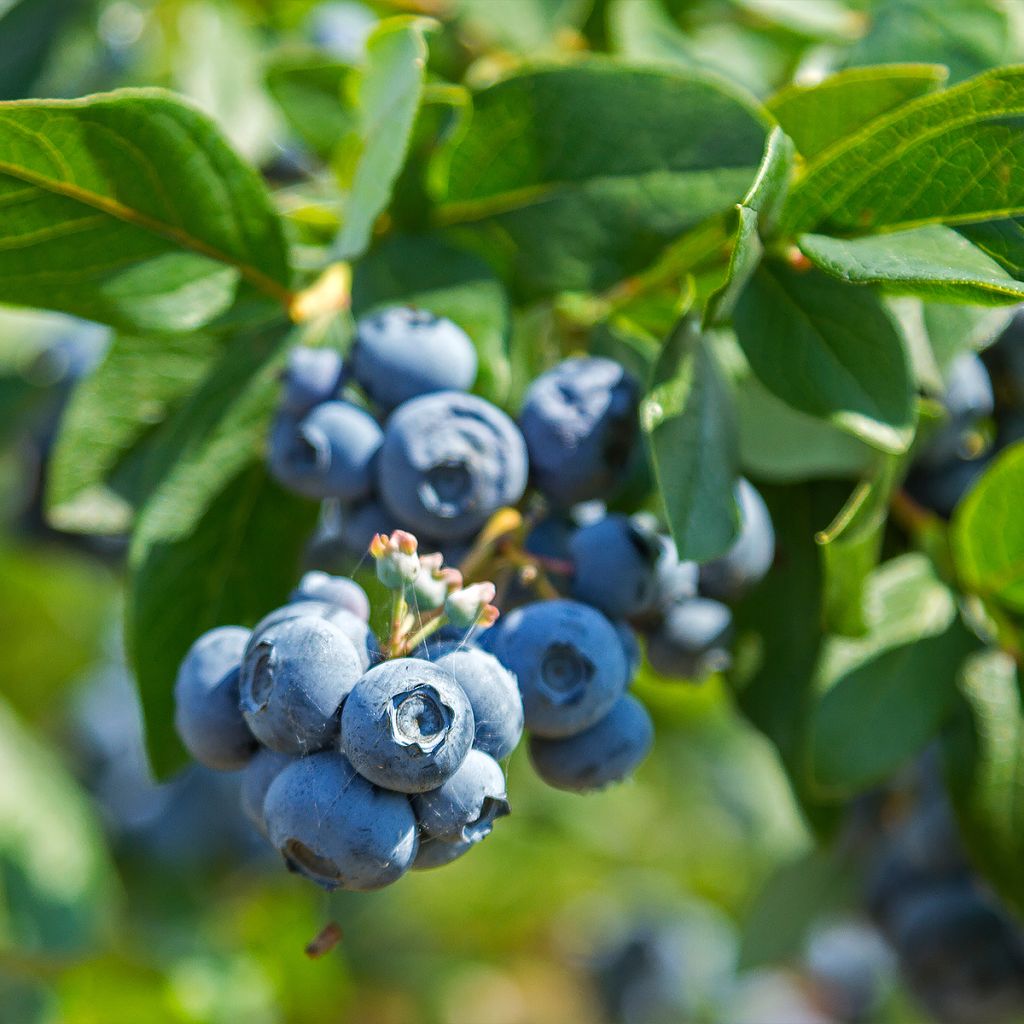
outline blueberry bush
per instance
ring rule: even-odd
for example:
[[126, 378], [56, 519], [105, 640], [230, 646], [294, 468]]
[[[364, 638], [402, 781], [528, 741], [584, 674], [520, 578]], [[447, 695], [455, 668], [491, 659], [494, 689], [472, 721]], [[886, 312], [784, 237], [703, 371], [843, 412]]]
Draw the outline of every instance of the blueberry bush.
[[[709, 744], [722, 800], [756, 825], [766, 772], [790, 837], [769, 855], [750, 836], [734, 841], [733, 865], [690, 886], [743, 922], [740, 929], [709, 904], [633, 918], [573, 960], [599, 1008], [522, 1019], [691, 1020], [1024, 1020], [1024, 827], [1017, 798], [1024, 772], [1024, 132], [1024, 16], [996, 0], [375, 0], [367, 3], [0, 0], [0, 437], [11, 494], [0, 544], [14, 667], [0, 714], [14, 796], [0, 798], [1, 892], [9, 905], [12, 1020], [47, 1020], [50, 994], [26, 961], [102, 931], [118, 873], [77, 783], [48, 749], [64, 684], [92, 663], [135, 687], [149, 769], [138, 803], [195, 787], [221, 799], [202, 829], [220, 832], [229, 858], [283, 866], [330, 891], [393, 889], [364, 899], [414, 915], [412, 870], [481, 863], [481, 892], [512, 875], [544, 816], [577, 815], [574, 871], [599, 884], [583, 823], [623, 836], [622, 863], [645, 863], [644, 843], [678, 852], [688, 841], [687, 743]], [[136, 698], [92, 684], [75, 711], [73, 768], [99, 801], [125, 725], [111, 710]], [[155, 862], [177, 818], [128, 814], [116, 800], [104, 813]], [[333, 914], [373, 932], [373, 904], [342, 894], [280, 930], [307, 939]], [[32, 804], [65, 822], [76, 856], [63, 864], [38, 827], [13, 828]], [[721, 939], [721, 976], [681, 980], [696, 930]], [[239, 942], [272, 943], [274, 908], [255, 897]], [[277, 998], [276, 1021], [321, 1013], [314, 988]], [[365, 1020], [479, 1020], [437, 1009], [392, 1017], [361, 997]], [[208, 1002], [171, 1020], [231, 1020], [247, 1010]], [[90, 996], [71, 970], [60, 1012]], [[79, 878], [77, 901], [45, 878]], [[53, 636], [31, 639], [58, 602]], [[531, 917], [522, 909], [511, 925], [525, 943]], [[118, 603], [123, 640], [105, 640]]]

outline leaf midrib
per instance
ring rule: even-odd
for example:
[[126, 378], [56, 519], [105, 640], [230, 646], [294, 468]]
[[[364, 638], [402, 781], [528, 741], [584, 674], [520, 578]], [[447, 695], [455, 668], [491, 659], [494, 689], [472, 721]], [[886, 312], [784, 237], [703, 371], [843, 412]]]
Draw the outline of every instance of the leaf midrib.
[[160, 236], [202, 256], [237, 269], [240, 275], [262, 292], [287, 307], [292, 299], [291, 291], [268, 275], [250, 264], [240, 262], [221, 250], [181, 228], [170, 225], [110, 198], [68, 182], [62, 182], [40, 175], [7, 161], [0, 160], [0, 173], [51, 194], [72, 200], [122, 222]]

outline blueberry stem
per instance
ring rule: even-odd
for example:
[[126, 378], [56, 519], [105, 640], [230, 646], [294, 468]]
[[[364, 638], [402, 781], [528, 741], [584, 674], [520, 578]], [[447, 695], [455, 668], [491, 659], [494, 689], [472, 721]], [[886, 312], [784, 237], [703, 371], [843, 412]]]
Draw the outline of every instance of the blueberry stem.
[[392, 599], [391, 622], [389, 640], [387, 646], [387, 654], [389, 658], [397, 657], [403, 652], [403, 638], [406, 631], [404, 624], [408, 609], [403, 589], [393, 591]]

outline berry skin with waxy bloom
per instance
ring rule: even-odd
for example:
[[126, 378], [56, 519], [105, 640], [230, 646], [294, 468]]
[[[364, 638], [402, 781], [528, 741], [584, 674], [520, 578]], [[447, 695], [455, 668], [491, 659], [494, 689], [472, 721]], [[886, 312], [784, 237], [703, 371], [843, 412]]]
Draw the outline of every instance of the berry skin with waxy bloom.
[[733, 601], [740, 598], [764, 578], [773, 563], [775, 551], [775, 534], [769, 511], [761, 495], [747, 480], [741, 478], [737, 483], [736, 496], [740, 511], [740, 530], [738, 538], [723, 556], [701, 565], [699, 582], [701, 594], [722, 601]]
[[365, 591], [357, 582], [348, 577], [331, 575], [320, 571], [305, 572], [297, 587], [290, 596], [289, 601], [312, 600], [325, 601], [346, 609], [365, 621], [369, 621], [370, 607], [369, 600]]
[[180, 737], [193, 758], [209, 768], [228, 771], [240, 768], [248, 762], [256, 748], [256, 742], [239, 709], [239, 667], [251, 632], [240, 627], [225, 626], [207, 632], [194, 643], [180, 666], [175, 685], [175, 724]]
[[453, 775], [465, 759], [473, 743], [475, 724], [470, 701], [451, 675], [427, 661], [412, 657], [388, 660], [369, 670], [360, 678], [345, 701], [341, 717], [341, 749], [359, 773], [377, 785], [400, 792], [415, 793], [437, 788]]
[[327, 889], [374, 890], [395, 882], [412, 864], [417, 850], [416, 819], [406, 796], [376, 787], [358, 774], [341, 754], [325, 751], [298, 759], [283, 768], [271, 782], [264, 803], [264, 819], [271, 842], [295, 870]]
[[714, 672], [726, 670], [731, 662], [730, 646], [733, 634], [732, 612], [728, 606], [709, 598], [698, 597], [677, 604], [669, 608], [662, 623], [648, 638], [647, 653], [650, 664], [659, 673], [667, 677], [699, 680]]
[[456, 772], [437, 789], [415, 795], [412, 799], [412, 805], [421, 829], [427, 836], [449, 842], [477, 842], [489, 835], [496, 819], [510, 813], [504, 776], [500, 766], [493, 758], [478, 750], [471, 750]]
[[539, 776], [552, 787], [575, 792], [593, 791], [623, 780], [633, 773], [649, 752], [653, 741], [653, 723], [645, 707], [633, 696], [625, 694], [604, 717], [584, 731], [565, 738], [547, 739], [537, 736], [531, 737], [529, 748], [531, 760]]
[[529, 605], [505, 615], [486, 637], [486, 646], [517, 679], [523, 700], [526, 728], [540, 736], [561, 737], [577, 733], [595, 723], [608, 712], [625, 690], [628, 680], [628, 668], [621, 638], [610, 621], [598, 611], [586, 605], [570, 600], [550, 600]]
[[378, 465], [378, 482], [382, 503], [395, 517], [415, 531], [440, 541], [460, 540], [475, 534], [498, 509], [519, 502], [527, 483], [527, 457], [525, 443], [514, 422], [498, 408], [476, 396], [448, 390], [418, 397], [401, 405], [388, 420]]
[[243, 770], [240, 797], [242, 811], [262, 835], [268, 836], [264, 814], [264, 804], [267, 792], [271, 784], [283, 768], [294, 760], [292, 756], [267, 749], [260, 748]]
[[298, 346], [289, 352], [288, 363], [282, 375], [283, 385], [280, 407], [282, 411], [296, 418], [303, 417], [315, 407], [336, 397], [342, 382], [343, 370], [343, 360], [341, 354], [333, 349], [304, 346]]
[[635, 380], [615, 361], [597, 356], [566, 359], [536, 379], [527, 390], [518, 420], [529, 450], [531, 473], [538, 489], [557, 507], [566, 508], [587, 500], [606, 497], [623, 478], [635, 446], [639, 389]]
[[467, 334], [452, 321], [426, 311], [398, 305], [362, 318], [358, 322], [350, 359], [353, 376], [369, 397], [384, 411], [391, 411], [402, 403], [428, 393], [451, 390], [466, 391], [473, 385], [477, 370], [476, 350]]
[[327, 746], [337, 735], [337, 710], [362, 674], [360, 659], [351, 641], [338, 627], [324, 618], [305, 615], [278, 622], [253, 634], [243, 659], [240, 682], [240, 706], [251, 731], [266, 747], [287, 754], [307, 754]]

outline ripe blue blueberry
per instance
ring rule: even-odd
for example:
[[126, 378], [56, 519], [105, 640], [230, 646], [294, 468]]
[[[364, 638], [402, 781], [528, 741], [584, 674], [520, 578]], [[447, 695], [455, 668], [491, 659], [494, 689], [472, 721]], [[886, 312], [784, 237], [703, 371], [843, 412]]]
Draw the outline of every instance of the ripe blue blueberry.
[[612, 618], [622, 618], [637, 614], [652, 604], [656, 593], [655, 567], [663, 551], [660, 538], [626, 516], [613, 514], [576, 531], [569, 543], [574, 570], [571, 587], [572, 597], [597, 608]]
[[556, 788], [577, 792], [596, 790], [627, 778], [647, 756], [653, 741], [653, 725], [645, 707], [633, 696], [626, 694], [619, 699], [602, 719], [580, 733], [559, 739], [550, 739], [534, 736], [530, 737], [529, 749], [531, 760], [539, 776], [548, 784]]
[[775, 534], [769, 511], [759, 492], [746, 480], [741, 478], [737, 484], [736, 497], [740, 512], [740, 533], [732, 547], [722, 556], [700, 567], [700, 592], [721, 601], [732, 601], [741, 597], [764, 578], [771, 566], [775, 552]]
[[635, 676], [642, 663], [642, 654], [635, 630], [628, 622], [618, 621], [614, 625], [622, 644], [627, 666], [627, 675], [630, 680]]
[[251, 632], [240, 627], [228, 626], [208, 631], [192, 645], [179, 669], [175, 685], [175, 724], [180, 737], [193, 758], [209, 768], [226, 771], [235, 770], [246, 764], [256, 748], [255, 740], [239, 710], [239, 667]]
[[326, 601], [348, 610], [365, 621], [369, 620], [370, 608], [369, 599], [361, 586], [351, 578], [331, 575], [320, 571], [310, 571], [303, 575], [298, 586], [291, 594], [290, 601], [311, 600]]
[[413, 796], [412, 805], [421, 829], [428, 836], [449, 842], [480, 841], [491, 832], [495, 819], [509, 814], [505, 780], [501, 767], [493, 758], [479, 750], [471, 750], [456, 772], [438, 788]]
[[356, 501], [368, 497], [373, 487], [374, 464], [383, 440], [382, 429], [369, 414], [348, 402], [332, 401], [318, 405], [298, 422], [280, 416], [272, 431], [270, 461], [271, 470], [283, 485], [304, 496], [317, 499], [336, 498], [346, 501]]
[[487, 647], [516, 678], [523, 700], [526, 728], [542, 736], [559, 737], [575, 734], [594, 724], [608, 712], [625, 690], [628, 680], [626, 658], [621, 639], [612, 623], [598, 611], [578, 602], [561, 599], [536, 603], [513, 611], [499, 620], [498, 625], [486, 633]]
[[407, 400], [433, 392], [452, 390], [465, 391], [473, 385], [477, 370], [477, 356], [472, 341], [462, 329], [450, 320], [419, 309], [401, 306], [392, 307], [360, 319], [351, 353], [352, 373], [369, 397], [384, 410], [391, 410]]
[[656, 589], [655, 605], [664, 609], [672, 604], [698, 596], [700, 568], [698, 563], [679, 559], [675, 543], [670, 537], [662, 537], [662, 552], [655, 567]]
[[731, 662], [730, 646], [732, 638], [732, 613], [728, 606], [709, 598], [694, 598], [675, 605], [668, 609], [662, 623], [648, 638], [647, 653], [650, 664], [657, 672], [666, 677], [699, 680], [711, 673], [725, 670]]
[[516, 503], [524, 492], [527, 478], [526, 448], [516, 426], [503, 412], [479, 397], [449, 390], [416, 398], [398, 408], [388, 422], [378, 467], [378, 479], [382, 501], [392, 514], [418, 533], [443, 540], [458, 540], [474, 534], [498, 508]]
[[384, 661], [364, 674], [344, 703], [341, 719], [341, 749], [361, 775], [380, 786], [407, 794], [435, 789], [452, 776], [465, 759], [472, 745], [474, 732], [473, 712], [467, 697], [450, 674], [421, 659], [407, 658]]
[[262, 835], [267, 836], [267, 831], [264, 813], [264, 802], [270, 785], [284, 767], [292, 762], [293, 758], [289, 755], [267, 749], [260, 748], [243, 770], [240, 794], [240, 801], [243, 812]]
[[291, 350], [283, 377], [283, 392], [280, 404], [282, 411], [296, 418], [302, 418], [315, 407], [336, 397], [342, 380], [343, 362], [340, 353], [332, 349], [300, 346]]
[[523, 702], [514, 676], [492, 655], [476, 647], [457, 644], [448, 650], [432, 659], [437, 666], [450, 674], [465, 692], [473, 709], [475, 728], [474, 747], [497, 760], [502, 760], [511, 754], [520, 740], [524, 725]]
[[621, 479], [632, 454], [637, 430], [638, 385], [617, 362], [601, 357], [570, 358], [538, 377], [526, 392], [519, 419], [529, 452], [531, 471], [537, 486], [554, 505], [565, 508], [592, 498], [605, 497]]
[[397, 529], [403, 529], [404, 525], [375, 498], [371, 498], [347, 507], [342, 511], [338, 531], [338, 538], [343, 546], [353, 555], [360, 558], [366, 555], [370, 544], [378, 533], [390, 535]]
[[419, 840], [419, 846], [416, 857], [412, 865], [412, 870], [426, 870], [447, 865], [465, 854], [476, 845], [476, 841], [462, 841], [451, 843], [425, 836], [421, 836]]
[[362, 673], [360, 659], [351, 641], [338, 627], [321, 617], [307, 615], [278, 622], [253, 634], [243, 659], [240, 684], [240, 706], [250, 729], [266, 747], [288, 754], [304, 754], [324, 748], [337, 735], [338, 709]]
[[253, 636], [259, 636], [271, 626], [289, 620], [311, 617], [322, 618], [338, 628], [352, 642], [362, 672], [380, 660], [380, 649], [376, 638], [366, 621], [348, 609], [327, 600], [302, 599], [290, 602], [269, 613], [254, 627]]
[[933, 466], [947, 465], [954, 460], [966, 458], [973, 454], [970, 435], [981, 420], [992, 415], [995, 403], [991, 379], [984, 364], [975, 352], [963, 352], [951, 362], [946, 373], [946, 388], [940, 399], [949, 419], [931, 435], [917, 453], [915, 461], [920, 465]]
[[906, 479], [905, 490], [914, 501], [944, 518], [949, 518], [957, 506], [993, 461], [988, 456], [972, 459], [953, 456], [945, 461], [929, 461], [913, 467]]
[[351, 764], [338, 753], [325, 751], [298, 759], [283, 768], [271, 783], [264, 804], [264, 815], [271, 842], [297, 871], [327, 889], [373, 890], [393, 883], [410, 867], [416, 855], [417, 837], [415, 818], [407, 797], [378, 788], [357, 774]]

